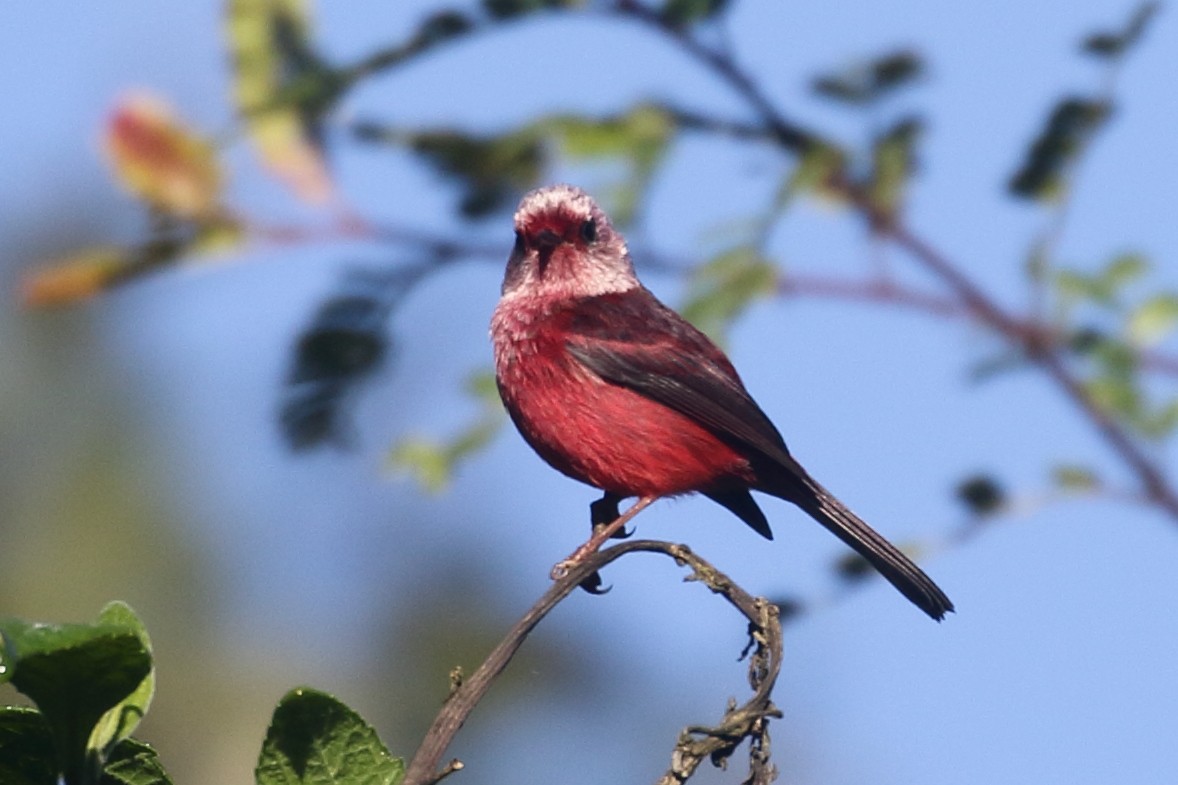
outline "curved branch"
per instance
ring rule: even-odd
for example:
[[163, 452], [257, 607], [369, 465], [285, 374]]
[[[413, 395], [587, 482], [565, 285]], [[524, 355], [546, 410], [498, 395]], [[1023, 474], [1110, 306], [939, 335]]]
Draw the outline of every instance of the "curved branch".
[[[862, 187], [843, 176], [832, 178], [827, 187], [841, 194], [877, 234], [896, 244], [944, 283], [969, 313], [1022, 350], [1031, 361], [1039, 367], [1093, 426], [1111, 450], [1133, 470], [1146, 493], [1169, 517], [1178, 520], [1178, 494], [1160, 464], [1154, 461], [1137, 439], [1094, 401], [1054, 347], [1044, 341], [1042, 332], [1025, 330], [1026, 321], [1012, 315], [946, 256], [891, 215], [882, 213]], [[688, 28], [675, 27], [655, 11], [633, 0], [617, 0], [612, 9], [617, 14], [654, 28], [728, 84], [737, 95], [743, 98], [764, 125], [774, 133], [783, 148], [796, 154], [804, 153], [816, 137], [785, 117], [726, 52], [709, 47], [693, 36]]]
[[638, 551], [661, 553], [694, 570], [688, 580], [699, 581], [724, 598], [749, 619], [750, 683], [756, 693], [743, 706], [730, 708], [717, 728], [691, 727], [682, 732], [672, 757], [672, 763], [659, 785], [676, 785], [685, 781], [706, 757], [717, 763], [727, 758], [746, 737], [750, 740], [750, 783], [769, 783], [772, 778], [772, 767], [768, 764], [769, 742], [767, 731], [768, 718], [781, 716], [770, 700], [782, 660], [782, 634], [776, 606], [766, 600], [752, 597], [718, 569], [683, 545], [651, 540], [636, 540], [591, 554], [573, 566], [522, 616], [469, 679], [457, 681], [407, 768], [403, 785], [432, 785], [462, 765], [455, 760], [439, 771], [439, 763], [454, 736], [533, 629], [560, 602], [592, 574], [627, 553]]

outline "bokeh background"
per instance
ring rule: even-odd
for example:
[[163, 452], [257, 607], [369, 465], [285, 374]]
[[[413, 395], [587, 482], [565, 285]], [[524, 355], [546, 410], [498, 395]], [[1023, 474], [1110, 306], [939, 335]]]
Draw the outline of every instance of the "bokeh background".
[[[475, 260], [430, 278], [392, 316], [396, 356], [357, 398], [350, 449], [289, 453], [275, 422], [294, 337], [348, 269], [397, 264], [395, 252], [374, 242], [256, 243], [242, 253], [160, 274], [67, 309], [22, 310], [15, 294], [27, 268], [87, 244], [133, 241], [144, 229], [142, 209], [113, 183], [97, 139], [113, 104], [131, 88], [164, 94], [190, 124], [215, 134], [233, 127], [221, 2], [89, 4], [51, 1], [6, 5], [0, 17], [0, 569], [0, 614], [55, 621], [91, 619], [108, 599], [126, 599], [144, 618], [155, 642], [159, 690], [140, 735], [157, 746], [178, 783], [248, 782], [271, 709], [286, 689], [305, 683], [334, 693], [372, 721], [394, 752], [410, 755], [442, 696], [453, 664], [471, 668], [547, 584], [547, 569], [584, 536], [590, 491], [548, 469], [507, 429], [434, 495], [387, 469], [386, 452], [399, 438], [453, 432], [476, 411], [461, 382], [489, 362], [486, 322], [497, 298], [501, 264]], [[729, 345], [746, 382], [807, 466], [887, 535], [937, 545], [968, 515], [953, 493], [961, 478], [983, 471], [1028, 499], [965, 543], [930, 549], [925, 564], [960, 609], [942, 625], [932, 624], [880, 581], [849, 592], [830, 576], [840, 544], [794, 509], [768, 501], [778, 540], [767, 544], [716, 505], [693, 499], [662, 503], [641, 517], [642, 535], [686, 541], [756, 594], [804, 597], [812, 610], [789, 625], [773, 750], [784, 783], [1173, 782], [1177, 776], [1178, 527], [1149, 509], [1099, 498], [1034, 504], [1055, 464], [1086, 463], [1114, 482], [1128, 480], [1087, 425], [1031, 371], [971, 384], [968, 369], [997, 348], [969, 326], [885, 307], [804, 299], [762, 302], [734, 326]], [[903, 98], [929, 120], [909, 209], [910, 221], [1006, 303], [1022, 303], [1025, 251], [1051, 215], [1006, 196], [1004, 184], [1057, 97], [1097, 87], [1100, 72], [1076, 50], [1086, 32], [1121, 24], [1134, 5], [1106, 0], [948, 4], [919, 0], [888, 3], [739, 2], [727, 25], [740, 59], [792, 116], [855, 141], [863, 119], [810, 93], [812, 75], [900, 45], [917, 48], [931, 65], [926, 80]], [[574, 595], [545, 622], [455, 742], [470, 782], [641, 782], [656, 779], [682, 726], [717, 720], [729, 695], [744, 695], [743, 623], [664, 560], [633, 555], [608, 570], [608, 596]], [[606, 112], [647, 96], [740, 110], [722, 85], [643, 30], [591, 17], [534, 19], [447, 49], [350, 93], [334, 115], [495, 130], [559, 108]], [[1178, 285], [1178, 152], [1173, 79], [1178, 23], [1165, 9], [1121, 75], [1116, 116], [1084, 165], [1058, 257], [1083, 268], [1135, 250], [1154, 261], [1153, 287]], [[656, 180], [632, 244], [693, 262], [773, 191], [783, 165], [766, 149], [685, 136]], [[455, 189], [418, 160], [341, 140], [331, 145], [336, 182], [360, 215], [510, 246], [508, 215], [473, 225], [455, 219]], [[835, 208], [810, 203], [793, 208], [771, 246], [790, 270], [861, 274], [874, 251], [860, 224]], [[436, 2], [319, 4], [315, 30], [326, 54], [347, 61], [404, 36]], [[259, 170], [248, 145], [229, 145], [230, 197], [260, 222], [311, 227], [329, 222]], [[669, 303], [682, 300], [683, 278], [649, 271], [646, 282]], [[592, 188], [608, 175], [583, 168], [552, 172]], [[739, 782], [734, 772], [700, 774], [701, 782]]]

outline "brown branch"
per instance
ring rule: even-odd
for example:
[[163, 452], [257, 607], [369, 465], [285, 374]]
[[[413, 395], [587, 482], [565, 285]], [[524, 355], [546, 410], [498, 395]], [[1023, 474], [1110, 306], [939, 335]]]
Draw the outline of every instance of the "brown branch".
[[[1178, 519], [1178, 497], [1159, 465], [1152, 460], [1140, 443], [1122, 426], [1093, 400], [1084, 387], [1082, 382], [1073, 375], [1058, 352], [1033, 340], [1019, 330], [1019, 323], [986, 295], [939, 251], [900, 224], [893, 222], [882, 228], [885, 234], [946, 283], [966, 303], [977, 318], [1022, 348], [1032, 362], [1042, 369], [1073, 404], [1084, 414], [1107, 444], [1136, 474], [1148, 496], [1172, 518]], [[864, 204], [859, 202], [860, 209], [865, 209]]]
[[[843, 176], [834, 176], [826, 186], [844, 197], [879, 235], [895, 243], [943, 282], [964, 307], [981, 322], [1020, 348], [1047, 376], [1090, 422], [1109, 447], [1134, 471], [1148, 496], [1172, 518], [1178, 519], [1178, 495], [1161, 468], [1130, 433], [1089, 396], [1082, 382], [1072, 374], [1055, 346], [1042, 342], [1042, 331], [1025, 331], [1026, 322], [1011, 315], [946, 256], [891, 215], [881, 213], [862, 187]], [[746, 101], [762, 122], [772, 130], [783, 148], [795, 154], [805, 153], [816, 137], [786, 118], [761, 91], [752, 79], [723, 51], [709, 47], [692, 35], [690, 28], [671, 25], [657, 12], [633, 0], [617, 0], [612, 12], [654, 28], [666, 36], [683, 51], [710, 70]]]
[[627, 553], [638, 551], [661, 553], [694, 570], [689, 579], [699, 581], [728, 601], [750, 620], [750, 683], [756, 693], [743, 707], [730, 707], [717, 728], [691, 727], [683, 732], [673, 754], [671, 766], [659, 785], [676, 785], [685, 781], [706, 757], [717, 763], [726, 759], [745, 738], [750, 739], [750, 783], [761, 785], [772, 780], [772, 767], [768, 764], [769, 741], [766, 728], [769, 718], [781, 716], [771, 701], [771, 692], [780, 669], [782, 654], [782, 635], [776, 606], [764, 599], [752, 597], [721, 572], [685, 546], [660, 541], [640, 540], [620, 544], [592, 554], [568, 570], [521, 618], [470, 677], [456, 683], [409, 764], [403, 785], [431, 785], [463, 765], [453, 760], [442, 770], [437, 769], [443, 755], [459, 729], [530, 633], [551, 610], [589, 576]]

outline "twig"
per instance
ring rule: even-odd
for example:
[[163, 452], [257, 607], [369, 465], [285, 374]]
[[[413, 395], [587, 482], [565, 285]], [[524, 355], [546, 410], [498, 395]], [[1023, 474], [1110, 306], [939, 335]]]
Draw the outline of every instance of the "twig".
[[686, 546], [651, 540], [639, 540], [620, 544], [590, 555], [569, 569], [516, 623], [475, 672], [452, 690], [406, 770], [404, 785], [431, 785], [462, 765], [454, 760], [443, 772], [438, 770], [439, 763], [455, 734], [536, 625], [586, 578], [627, 553], [641, 551], [663, 554], [694, 570], [689, 579], [698, 581], [719, 594], [749, 619], [751, 639], [750, 680], [756, 694], [742, 707], [729, 709], [718, 728], [692, 727], [683, 732], [673, 754], [672, 765], [660, 783], [683, 783], [706, 757], [718, 762], [728, 758], [743, 739], [750, 738], [753, 773], [763, 778], [748, 780], [758, 784], [772, 781], [763, 777], [772, 770], [767, 761], [768, 747], [767, 718], [781, 716], [769, 699], [782, 662], [782, 637], [776, 606], [763, 599], [752, 597], [704, 559], [695, 555]]
[[[1169, 517], [1178, 520], [1178, 494], [1170, 485], [1165, 473], [1131, 434], [1093, 400], [1080, 380], [1072, 374], [1056, 347], [1042, 342], [1043, 333], [1023, 330], [1026, 322], [1013, 316], [994, 300], [946, 256], [891, 215], [881, 214], [862, 187], [844, 177], [834, 177], [826, 186], [842, 195], [880, 236], [889, 239], [942, 281], [965, 308], [981, 322], [1020, 348], [1047, 376], [1091, 423], [1109, 447], [1133, 470], [1146, 493]], [[771, 129], [783, 148], [795, 154], [805, 153], [816, 137], [785, 117], [760, 90], [752, 79], [725, 52], [706, 46], [687, 29], [673, 26], [655, 11], [632, 0], [617, 0], [612, 9], [614, 13], [654, 28], [665, 35], [683, 51], [713, 72], [745, 100], [767, 128]]]

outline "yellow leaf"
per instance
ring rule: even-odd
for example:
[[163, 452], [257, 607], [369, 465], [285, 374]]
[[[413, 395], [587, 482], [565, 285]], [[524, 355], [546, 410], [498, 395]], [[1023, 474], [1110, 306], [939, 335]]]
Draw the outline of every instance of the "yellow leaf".
[[234, 68], [234, 98], [248, 133], [268, 169], [304, 200], [314, 203], [327, 202], [333, 191], [331, 179], [311, 128], [287, 89], [295, 79], [302, 79], [313, 87], [316, 81], [313, 66], [306, 62], [307, 15], [304, 0], [231, 0], [228, 5], [227, 30]]
[[182, 125], [168, 105], [156, 96], [140, 93], [128, 96], [119, 103], [108, 122], [104, 147], [113, 164], [119, 180], [128, 190], [154, 207], [171, 215], [195, 219], [209, 218], [217, 212], [222, 177], [213, 145]]
[[25, 276], [20, 289], [20, 299], [25, 306], [37, 307], [68, 304], [91, 296], [107, 288], [126, 266], [126, 253], [122, 249], [106, 247], [85, 250], [42, 269], [34, 271]]

